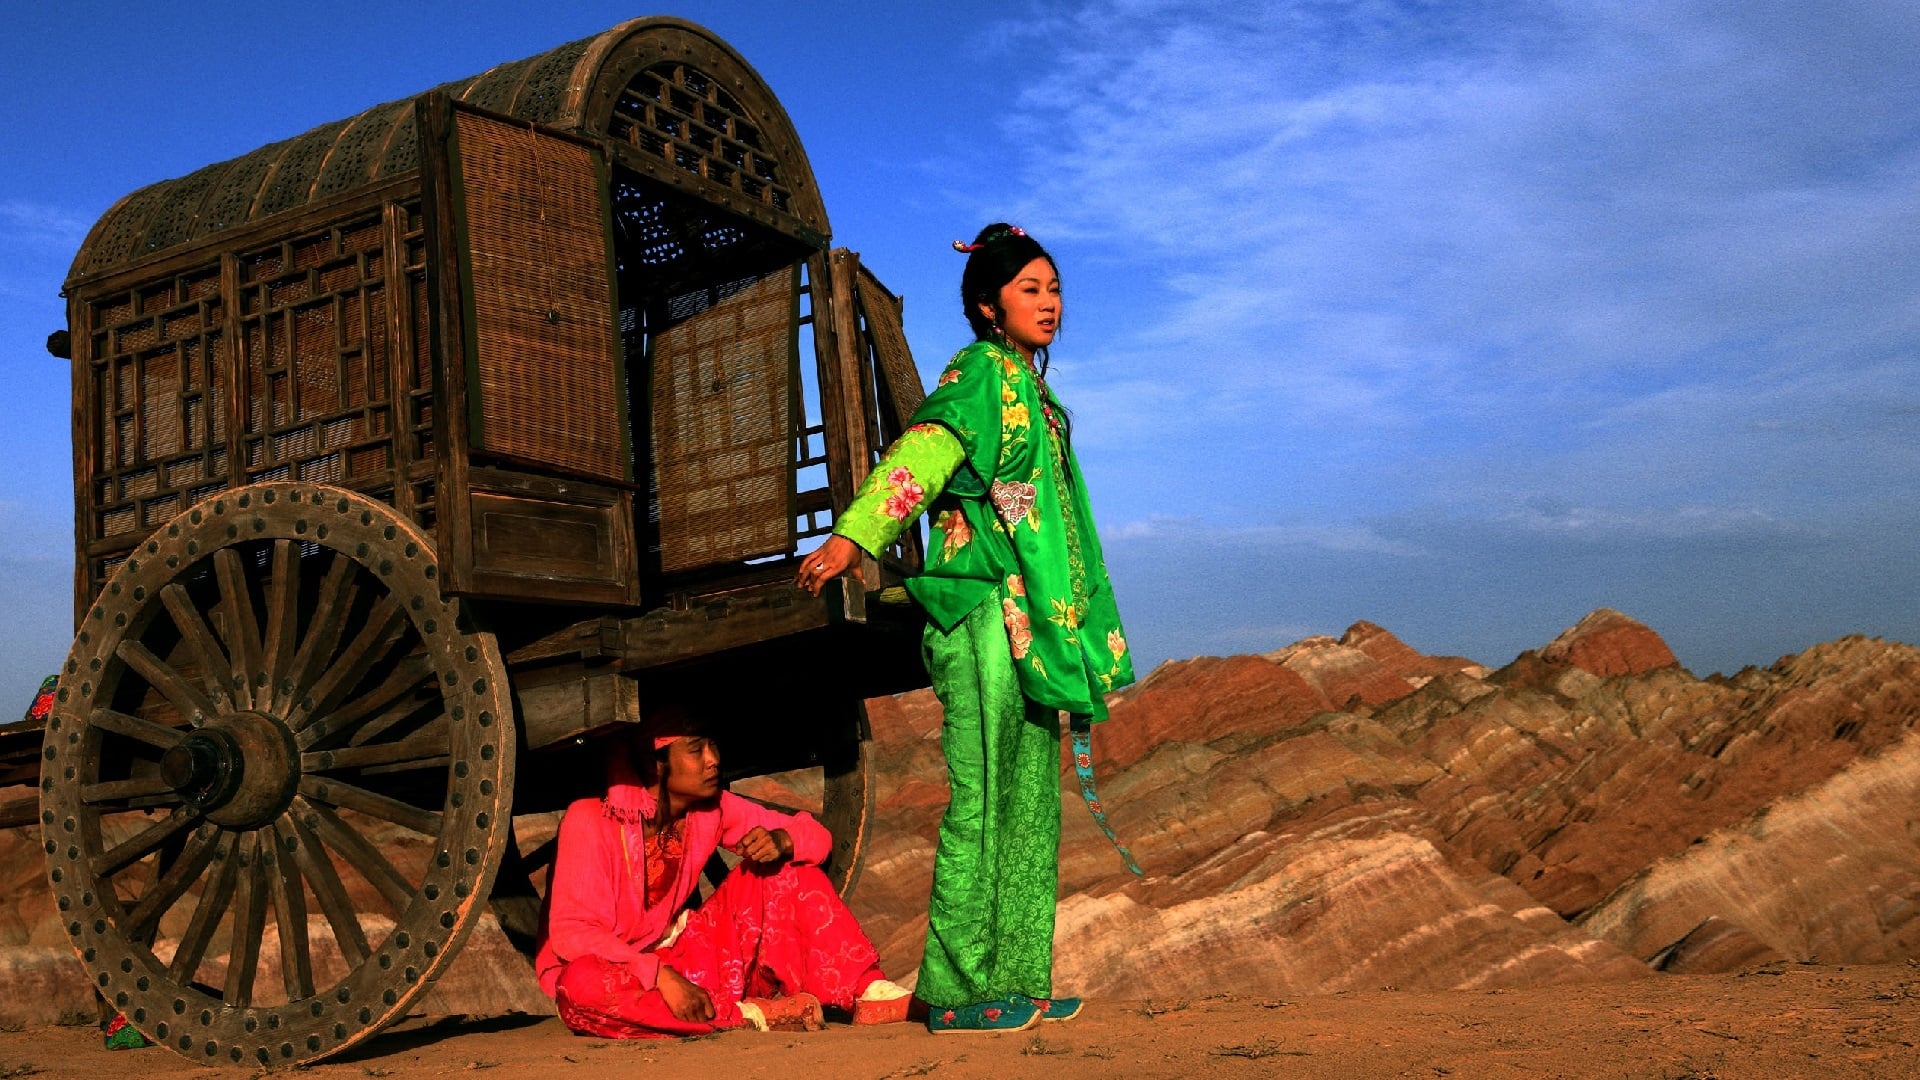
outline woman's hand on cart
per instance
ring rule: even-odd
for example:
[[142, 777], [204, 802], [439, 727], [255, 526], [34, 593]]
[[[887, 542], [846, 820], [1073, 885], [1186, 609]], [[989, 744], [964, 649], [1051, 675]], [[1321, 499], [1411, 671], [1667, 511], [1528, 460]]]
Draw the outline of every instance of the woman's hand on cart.
[[802, 559], [795, 581], [796, 587], [817, 596], [826, 583], [851, 569], [854, 579], [864, 585], [864, 577], [860, 565], [862, 553], [859, 547], [846, 537], [835, 534], [817, 549]]

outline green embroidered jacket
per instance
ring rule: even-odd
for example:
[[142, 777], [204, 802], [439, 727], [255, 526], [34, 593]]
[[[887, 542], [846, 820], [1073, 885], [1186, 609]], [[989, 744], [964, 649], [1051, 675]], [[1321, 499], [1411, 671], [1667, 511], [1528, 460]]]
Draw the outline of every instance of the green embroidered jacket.
[[997, 593], [1024, 694], [1036, 702], [1096, 720], [1105, 719], [1104, 693], [1134, 682], [1132, 665], [1078, 464], [1051, 418], [1064, 415], [1056, 399], [1019, 352], [994, 342], [975, 342], [955, 355], [905, 431], [868, 476], [833, 530], [877, 555], [929, 507], [933, 513], [925, 570], [906, 585], [937, 627], [948, 632], [979, 604]]

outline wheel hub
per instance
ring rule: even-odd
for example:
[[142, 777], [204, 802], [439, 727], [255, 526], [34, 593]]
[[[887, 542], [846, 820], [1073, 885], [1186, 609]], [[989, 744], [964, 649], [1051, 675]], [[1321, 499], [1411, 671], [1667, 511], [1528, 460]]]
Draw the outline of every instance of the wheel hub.
[[225, 731], [202, 729], [194, 732], [166, 751], [160, 762], [162, 776], [171, 787], [189, 802], [203, 809], [218, 808], [230, 800], [240, 784], [244, 765], [238, 746]]
[[293, 736], [279, 720], [263, 714], [250, 712], [225, 715], [195, 730], [165, 752], [160, 763], [162, 777], [183, 799], [200, 808], [211, 822], [231, 828], [252, 829], [269, 823], [288, 807], [299, 782], [298, 753]]

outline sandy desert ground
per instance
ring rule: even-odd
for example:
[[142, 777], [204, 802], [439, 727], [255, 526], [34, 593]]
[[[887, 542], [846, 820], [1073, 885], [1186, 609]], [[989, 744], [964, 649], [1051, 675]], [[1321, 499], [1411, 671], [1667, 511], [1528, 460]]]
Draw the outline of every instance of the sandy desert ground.
[[[1920, 1074], [1920, 965], [1879, 966], [1769, 965], [1734, 974], [1471, 992], [1378, 990], [1283, 1000], [1225, 995], [1197, 1000], [1098, 1001], [1076, 1020], [1013, 1034], [932, 1036], [917, 1024], [857, 1029], [838, 1025], [810, 1034], [734, 1032], [692, 1040], [621, 1043], [572, 1037], [554, 1018], [415, 1018], [355, 1051], [300, 1071], [320, 1080], [420, 1080], [485, 1072], [490, 1080], [540, 1076], [560, 1068], [580, 1080], [616, 1077], [844, 1078], [851, 1080], [1143, 1077], [1482, 1078], [1629, 1078], [1649, 1080], [1772, 1080], [1807, 1077], [1910, 1078]], [[65, 1027], [0, 1032], [0, 1078], [190, 1077], [247, 1071], [202, 1066], [160, 1048], [108, 1054], [93, 1029]]]

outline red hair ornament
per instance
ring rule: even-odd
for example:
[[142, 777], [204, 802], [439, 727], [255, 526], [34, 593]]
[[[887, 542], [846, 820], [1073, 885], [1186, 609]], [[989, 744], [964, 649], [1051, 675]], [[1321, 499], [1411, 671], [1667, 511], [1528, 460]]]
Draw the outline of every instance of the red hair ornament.
[[1028, 234], [1023, 229], [1017, 226], [1011, 226], [1006, 230], [992, 234], [980, 242], [968, 243], [958, 240], [952, 241], [952, 246], [955, 251], [964, 254], [970, 254], [980, 250], [988, 244], [1008, 236], [1017, 236], [1024, 237]]

